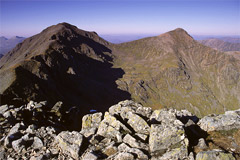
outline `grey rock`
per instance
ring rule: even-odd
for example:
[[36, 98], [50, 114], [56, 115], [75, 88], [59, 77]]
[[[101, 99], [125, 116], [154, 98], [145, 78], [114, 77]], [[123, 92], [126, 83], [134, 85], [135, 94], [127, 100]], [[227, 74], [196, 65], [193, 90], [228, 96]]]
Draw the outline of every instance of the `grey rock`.
[[81, 134], [82, 134], [86, 137], [88, 137], [94, 134], [95, 134], [96, 131], [99, 126], [100, 123], [102, 119], [102, 113], [99, 112], [99, 113], [90, 114], [86, 115], [82, 118], [82, 125]]
[[188, 151], [186, 147], [182, 146], [183, 147], [172, 149], [167, 151], [162, 155], [158, 156], [154, 156], [150, 159], [153, 160], [173, 160], [186, 159], [190, 158], [188, 156]]
[[64, 103], [60, 101], [58, 102], [52, 107], [51, 112], [60, 112], [60, 110], [63, 104]]
[[26, 109], [31, 110], [33, 109], [35, 104], [34, 101], [29, 101], [29, 102], [26, 107]]
[[102, 136], [105, 137], [114, 139], [118, 141], [118, 142], [122, 142], [122, 135], [129, 133], [131, 133], [131, 131], [123, 124], [119, 121], [113, 116], [112, 116], [107, 112], [105, 112], [104, 118], [100, 124], [98, 129], [97, 134]]
[[148, 137], [148, 135], [139, 133], [135, 133], [136, 136], [139, 137], [142, 141], [146, 141]]
[[123, 142], [130, 145], [132, 148], [137, 148], [141, 149], [148, 150], [148, 145], [139, 141], [138, 141], [133, 137], [131, 135], [127, 134], [123, 139]]
[[1, 105], [0, 108], [0, 114], [4, 114], [9, 108], [9, 106], [7, 105]]
[[132, 148], [130, 147], [126, 144], [125, 143], [121, 143], [118, 147], [118, 150], [122, 152], [126, 152]]
[[[174, 153], [182, 153], [184, 158], [185, 155], [187, 155], [188, 140], [186, 137], [185, 132], [181, 123], [177, 121], [179, 120], [175, 120], [173, 124], [171, 126], [170, 124], [166, 125], [164, 123], [162, 124], [153, 124], [152, 123], [150, 132], [149, 143], [150, 151], [152, 155], [161, 155], [168, 151], [169, 153], [172, 149]], [[179, 123], [178, 125], [176, 124]]]
[[238, 110], [232, 111], [228, 111], [224, 113], [226, 114], [216, 115], [212, 115], [203, 117], [198, 123], [198, 124], [203, 130], [208, 132], [211, 131], [228, 130], [240, 128], [240, 109]]
[[131, 111], [131, 112], [141, 115], [141, 116], [149, 118], [152, 112], [152, 109], [149, 107], [144, 107], [140, 104], [133, 102], [135, 101], [129, 100], [124, 100], [126, 101], [122, 101], [117, 104], [110, 107], [109, 109], [109, 113], [112, 115], [118, 114], [118, 115], [122, 114], [120, 115], [124, 118], [123, 119], [125, 118], [124, 114], [126, 114], [126, 113]]
[[149, 118], [150, 118], [150, 117], [152, 113], [152, 109], [149, 107], [138, 106], [137, 111], [136, 109], [136, 113], [144, 117]]
[[56, 142], [58, 146], [62, 151], [65, 154], [73, 158], [78, 159], [79, 157], [80, 150], [83, 140], [83, 136], [79, 133], [75, 131], [71, 132], [67, 131], [62, 131], [61, 134], [60, 132], [56, 138]]
[[95, 154], [91, 152], [88, 152], [85, 154], [84, 155], [82, 158], [82, 160], [97, 160], [98, 158]]
[[204, 139], [202, 138], [200, 138], [198, 142], [197, 148], [198, 146], [200, 149], [204, 149], [208, 148]]
[[118, 150], [121, 152], [127, 152], [132, 153], [138, 156], [137, 157], [137, 158], [142, 160], [146, 160], [149, 159], [147, 155], [143, 153], [140, 149], [134, 148], [130, 148], [127, 144], [123, 143], [118, 146]]
[[33, 134], [35, 131], [37, 127], [35, 126], [37, 125], [32, 124], [31, 126], [30, 124], [26, 130], [27, 133], [29, 133]]
[[133, 112], [128, 112], [127, 117], [128, 117], [128, 121], [127, 122], [135, 131], [135, 132], [143, 134], [149, 134], [150, 128], [147, 122], [142, 118], [136, 114], [132, 113]]
[[41, 149], [44, 145], [41, 139], [37, 137], [34, 137], [32, 147], [35, 149]]
[[6, 154], [4, 150], [0, 150], [0, 159], [2, 160], [6, 159]]
[[134, 156], [130, 153], [126, 152], [121, 152], [117, 154], [114, 158], [114, 160], [134, 160]]
[[120, 114], [122, 106], [119, 104], [118, 104], [111, 106], [109, 109], [109, 114], [113, 116], [116, 114], [116, 115]]
[[185, 125], [185, 127], [188, 127], [196, 125], [190, 118]]
[[11, 111], [6, 111], [3, 115], [4, 118], [8, 119], [13, 118], [13, 115]]
[[196, 157], [196, 160], [235, 160], [235, 159], [231, 153], [225, 153], [222, 151], [218, 150], [214, 150], [212, 151], [203, 151], [198, 153]]
[[38, 156], [33, 156], [29, 159], [32, 160], [45, 160], [46, 159], [44, 155], [40, 155]]
[[47, 133], [48, 134], [54, 136], [55, 132], [56, 134], [56, 129], [54, 127], [50, 126], [47, 126], [49, 127], [45, 127], [47, 128], [45, 129]]
[[190, 152], [189, 156], [189, 160], [195, 160], [193, 152]]
[[16, 152], [20, 152], [24, 147], [25, 149], [25, 141], [21, 138], [12, 142], [12, 147]]
[[10, 147], [12, 146], [12, 141], [19, 139], [22, 135], [20, 132], [20, 130], [24, 128], [24, 127], [22, 123], [18, 123], [14, 125], [10, 130], [8, 134], [4, 140], [4, 146], [9, 148]]
[[22, 123], [18, 123], [14, 125], [10, 130], [8, 134], [9, 135], [10, 135], [14, 134], [18, 132], [22, 129], [24, 129], [25, 125]]
[[161, 110], [155, 110], [152, 114], [150, 118], [150, 121], [153, 123], [159, 122], [166, 123], [171, 123], [177, 119], [175, 113], [176, 111], [172, 109], [163, 109]]
[[115, 145], [115, 143], [111, 143], [113, 144], [109, 145], [105, 148], [104, 148], [102, 152], [109, 157], [110, 156], [111, 156], [118, 152], [118, 149]]
[[21, 137], [24, 141], [29, 141], [33, 140], [33, 138], [29, 136], [31, 135], [28, 133], [26, 134], [25, 135]]

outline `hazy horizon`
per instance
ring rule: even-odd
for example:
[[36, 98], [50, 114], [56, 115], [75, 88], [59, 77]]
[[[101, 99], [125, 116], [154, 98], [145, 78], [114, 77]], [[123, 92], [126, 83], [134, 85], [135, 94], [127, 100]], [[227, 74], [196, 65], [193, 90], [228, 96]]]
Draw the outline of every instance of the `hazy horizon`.
[[[127, 42], [144, 38], [148, 37], [157, 36], [164, 33], [161, 33], [157, 34], [99, 34], [99, 36], [112, 43], [122, 43]], [[196, 40], [200, 40], [212, 38], [228, 38], [226, 37], [235, 38], [240, 38], [240, 35], [195, 35], [189, 34]], [[9, 36], [0, 35], [0, 37], [4, 37], [8, 39], [13, 38], [17, 36], [19, 37], [28, 38], [35, 35], [33, 35], [26, 37], [21, 35], [17, 35], [9, 37]], [[36, 34], [38, 34], [37, 32]]]
[[240, 5], [238, 0], [222, 0], [218, 1], [214, 0], [205, 0], [201, 1], [195, 0], [174, 0], [168, 1], [162, 0], [158, 1], [154, 0], [150, 1], [143, 0], [139, 1], [133, 0], [126, 0], [122, 1], [114, 0], [101, 0], [97, 1], [93, 0], [88, 1], [84, 0], [66, 1], [62, 0], [58, 1], [45, 1], [29, 0], [25, 1], [19, 0], [0, 0], [0, 36], [10, 37], [18, 35], [18, 36], [29, 37], [38, 33], [49, 26], [63, 22], [66, 22], [74, 25], [81, 29], [89, 31], [95, 31], [100, 35], [114, 35], [118, 34], [127, 35], [131, 34], [146, 35], [157, 35], [178, 28], [183, 28], [191, 35], [231, 36], [236, 35], [240, 35]]

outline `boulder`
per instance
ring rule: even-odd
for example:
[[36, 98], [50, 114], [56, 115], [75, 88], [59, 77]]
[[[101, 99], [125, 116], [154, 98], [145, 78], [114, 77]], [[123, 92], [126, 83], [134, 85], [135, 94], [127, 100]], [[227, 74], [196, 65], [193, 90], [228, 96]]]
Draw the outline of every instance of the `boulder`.
[[9, 108], [9, 106], [7, 105], [3, 105], [1, 106], [0, 107], [0, 114], [4, 114]]
[[142, 105], [131, 100], [124, 100], [126, 101], [122, 101], [117, 104], [110, 107], [109, 109], [109, 113], [112, 115], [117, 115], [115, 114], [119, 115], [122, 114], [120, 115], [124, 118], [123, 119], [126, 117], [123, 115], [131, 111], [132, 112], [137, 114], [143, 117], [149, 118], [150, 117], [152, 113], [152, 109], [149, 107], [143, 107]]
[[173, 112], [169, 112], [166, 110], [157, 110], [155, 111], [154, 111], [151, 117], [151, 121], [153, 122], [161, 123], [159, 124], [153, 124], [151, 125], [149, 141], [149, 146], [151, 154], [153, 158], [160, 159], [173, 159], [177, 157], [186, 157], [188, 156], [188, 152], [187, 147], [188, 149], [189, 142], [186, 136], [185, 131], [183, 127], [184, 126], [182, 122], [178, 120]]
[[131, 153], [138, 156], [137, 157], [137, 158], [142, 160], [146, 160], [149, 159], [147, 155], [143, 153], [140, 149], [134, 148], [130, 148], [127, 144], [123, 143], [118, 146], [118, 150], [121, 152], [127, 152]]
[[118, 152], [118, 148], [113, 144], [112, 144], [108, 146], [103, 149], [103, 154], [107, 155], [108, 157], [113, 155], [117, 153]]
[[12, 144], [12, 141], [16, 140], [20, 138], [21, 138], [22, 134], [22, 133], [19, 131], [25, 127], [23, 123], [18, 123], [14, 125], [10, 130], [8, 134], [4, 140], [4, 146], [6, 147], [10, 147], [12, 146], [11, 142]]
[[154, 156], [150, 159], [153, 160], [179, 160], [186, 159], [190, 158], [188, 156], [188, 151], [186, 147], [185, 146], [181, 146], [180, 148], [171, 149], [166, 151], [163, 155], [158, 156]]
[[114, 139], [120, 142], [122, 141], [122, 137], [124, 134], [131, 133], [131, 130], [130, 130], [123, 124], [119, 121], [113, 116], [112, 116], [107, 112], [105, 112], [104, 118], [100, 124], [98, 128], [97, 134], [102, 136], [105, 137]]
[[153, 123], [157, 123], [161, 122], [166, 123], [171, 123], [177, 119], [175, 114], [175, 110], [171, 109], [163, 109], [161, 110], [155, 110], [150, 117], [150, 121]]
[[87, 152], [87, 153], [83, 155], [82, 160], [97, 160], [98, 158], [95, 154], [91, 152]]
[[20, 152], [24, 147], [25, 149], [25, 140], [24, 142], [23, 138], [21, 138], [12, 142], [12, 147], [16, 152]]
[[137, 140], [133, 137], [131, 135], [127, 134], [123, 139], [123, 142], [129, 145], [133, 148], [137, 148], [145, 150], [148, 150], [148, 145]]
[[143, 134], [139, 133], [135, 133], [135, 137], [136, 136], [140, 139], [145, 142], [147, 140], [148, 136], [148, 135]]
[[109, 157], [108, 159], [115, 160], [134, 160], [135, 159], [133, 155], [131, 153], [125, 152], [121, 152], [119, 153], [113, 157]]
[[201, 128], [203, 130], [208, 132], [211, 131], [228, 130], [240, 128], [240, 109], [238, 110], [232, 111], [228, 111], [224, 113], [226, 114], [216, 115], [212, 115], [203, 117], [198, 123], [198, 124]]
[[230, 153], [224, 153], [223, 151], [219, 150], [213, 150], [211, 151], [205, 151], [199, 152], [196, 156], [196, 160], [236, 160], [232, 154]]
[[37, 137], [34, 137], [32, 147], [35, 149], [41, 149], [44, 145], [41, 139]]
[[81, 157], [79, 156], [81, 147], [83, 140], [83, 136], [79, 133], [75, 131], [70, 132], [68, 131], [62, 131], [61, 134], [60, 132], [56, 138], [56, 142], [58, 146], [62, 151], [65, 154], [75, 159], [79, 159]]
[[82, 125], [81, 134], [82, 134], [86, 137], [88, 137], [94, 134], [95, 134], [96, 131], [99, 126], [100, 123], [102, 119], [102, 113], [99, 112], [99, 113], [90, 114], [86, 115], [82, 118]]
[[142, 118], [138, 115], [131, 112], [128, 112], [127, 115], [127, 119], [128, 119], [127, 123], [133, 128], [135, 132], [148, 135], [149, 133], [150, 128], [147, 122]]
[[201, 137], [198, 141], [197, 147], [202, 150], [209, 148], [208, 147], [206, 144], [205, 140], [202, 138]]

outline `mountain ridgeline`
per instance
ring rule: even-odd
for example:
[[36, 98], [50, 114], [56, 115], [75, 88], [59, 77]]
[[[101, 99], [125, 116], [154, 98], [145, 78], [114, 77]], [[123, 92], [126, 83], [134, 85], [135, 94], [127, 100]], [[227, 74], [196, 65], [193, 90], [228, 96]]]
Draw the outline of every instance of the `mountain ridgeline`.
[[117, 44], [111, 44], [100, 37], [94, 32], [89, 32], [81, 30], [74, 26], [66, 23], [62, 23], [49, 27], [38, 34], [25, 40], [6, 55], [0, 59], [0, 85], [1, 103], [11, 103], [19, 105], [32, 100], [38, 101], [45, 100], [53, 104], [60, 100], [66, 104], [66, 109], [71, 106], [78, 106], [83, 114], [92, 109], [101, 111], [105, 111], [110, 106], [124, 99], [132, 99], [154, 109], [169, 107], [179, 109], [185, 108], [198, 115], [201, 116], [211, 113], [221, 113], [226, 110], [239, 108], [240, 102], [240, 60], [233, 55], [215, 50], [201, 44], [193, 39], [187, 32], [182, 29], [177, 29], [155, 37], [151, 37], [125, 43]]
[[[240, 51], [240, 43], [233, 43], [233, 42], [231, 43], [227, 41], [229, 39], [226, 39], [226, 41], [219, 39], [209, 38], [211, 39], [202, 40], [198, 41], [201, 43], [212, 48], [216, 49], [220, 51]], [[237, 39], [236, 40], [237, 42]]]

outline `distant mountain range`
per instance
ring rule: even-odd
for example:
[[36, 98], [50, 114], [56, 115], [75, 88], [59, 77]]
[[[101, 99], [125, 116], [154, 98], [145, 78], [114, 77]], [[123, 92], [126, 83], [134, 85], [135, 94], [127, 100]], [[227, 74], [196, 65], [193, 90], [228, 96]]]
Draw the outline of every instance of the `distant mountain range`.
[[0, 36], [0, 54], [4, 55], [5, 54], [16, 46], [16, 45], [21, 42], [26, 38], [22, 37], [16, 36], [9, 39], [6, 39], [8, 38], [2, 36], [1, 38]]
[[87, 113], [92, 109], [97, 110], [105, 110], [110, 106], [124, 99], [132, 99], [154, 109], [167, 107], [179, 109], [187, 109], [200, 116], [206, 115], [210, 113], [221, 113], [229, 109], [238, 109], [240, 104], [240, 60], [231, 54], [227, 54], [213, 49], [206, 46], [193, 39], [185, 30], [179, 28], [169, 32], [156, 36], [119, 44], [114, 44], [107, 41], [98, 36], [96, 32], [88, 32], [66, 23], [59, 23], [61, 24], [51, 26], [36, 35], [26, 39], [12, 50], [0, 60], [0, 91], [2, 103], [11, 103], [19, 105], [27, 102], [31, 100], [39, 101], [46, 100], [50, 103], [54, 104], [59, 100], [63, 101], [67, 108], [71, 106], [78, 106], [82, 114]]
[[225, 37], [227, 38], [222, 38], [216, 39], [218, 38], [212, 38], [203, 40], [199, 40], [199, 42], [205, 45], [218, 50], [221, 51], [240, 51], [240, 38], [233, 38], [227, 37], [229, 38]]

